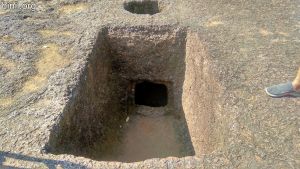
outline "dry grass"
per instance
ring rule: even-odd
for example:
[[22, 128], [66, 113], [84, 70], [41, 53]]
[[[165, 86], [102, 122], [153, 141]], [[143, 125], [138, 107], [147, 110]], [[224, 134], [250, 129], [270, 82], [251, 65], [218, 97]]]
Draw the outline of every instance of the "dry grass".
[[221, 21], [210, 21], [206, 23], [206, 27], [215, 27], [225, 24]]
[[13, 50], [16, 52], [17, 52], [21, 53], [26, 51], [26, 50], [30, 48], [30, 46], [29, 45], [21, 44], [17, 44], [13, 46]]
[[273, 33], [265, 29], [260, 29], [259, 32], [262, 36], [266, 36], [273, 35]]
[[60, 14], [67, 15], [78, 12], [85, 10], [88, 8], [88, 5], [84, 3], [78, 3], [76, 4], [66, 5], [61, 7], [59, 10]]
[[48, 77], [53, 73], [62, 68], [67, 67], [70, 62], [70, 60], [59, 53], [59, 49], [58, 45], [54, 44], [47, 44], [42, 47], [41, 58], [37, 61], [35, 65], [37, 72], [37, 74], [29, 79], [24, 85], [23, 90], [24, 91], [28, 92], [32, 92], [37, 90], [41, 88], [42, 86], [46, 85]]
[[14, 38], [8, 35], [5, 35], [0, 38], [0, 39], [5, 42], [13, 42], [14, 40]]
[[13, 104], [14, 100], [13, 98], [9, 97], [7, 98], [0, 98], [0, 107], [7, 107]]
[[17, 66], [16, 63], [11, 60], [3, 58], [0, 56], [0, 67], [4, 67], [10, 70], [16, 69], [14, 68]]
[[4, 15], [4, 14], [8, 13], [8, 10], [1, 10], [0, 8], [0, 15]]
[[45, 38], [47, 38], [57, 36], [71, 36], [75, 33], [73, 33], [69, 31], [64, 31], [60, 32], [62, 31], [51, 30], [45, 29], [47, 30], [39, 30], [38, 32]]

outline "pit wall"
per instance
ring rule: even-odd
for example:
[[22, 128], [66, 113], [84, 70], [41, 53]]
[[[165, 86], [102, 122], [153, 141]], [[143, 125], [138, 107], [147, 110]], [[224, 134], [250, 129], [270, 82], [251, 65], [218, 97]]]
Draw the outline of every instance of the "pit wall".
[[116, 127], [117, 128], [120, 120], [126, 118], [126, 114], [119, 113], [124, 111], [123, 107], [115, 105], [120, 105], [118, 100], [120, 100], [122, 96], [115, 89], [119, 89], [114, 76], [111, 76], [112, 72], [111, 60], [109, 48], [105, 42], [105, 30], [102, 30], [99, 34], [94, 48], [88, 59], [86, 69], [81, 77], [80, 81], [67, 106], [65, 107], [63, 115], [56, 126], [53, 130], [50, 137], [49, 144], [47, 147], [48, 151], [55, 154], [68, 153], [78, 155], [85, 155], [93, 145], [100, 137], [104, 140], [113, 139], [117, 139], [110, 137], [110, 133], [117, 133]]
[[219, 83], [215, 79], [211, 66], [212, 63], [203, 43], [201, 41], [197, 34], [190, 31], [187, 35], [186, 47], [186, 51], [185, 64], [186, 62], [185, 78], [183, 87], [182, 102], [185, 115], [187, 123], [191, 137], [191, 140], [195, 150], [195, 155], [198, 156], [209, 153], [216, 149], [218, 137], [220, 137], [216, 129], [219, 124], [215, 120], [215, 113], [218, 100], [218, 95], [220, 91]]

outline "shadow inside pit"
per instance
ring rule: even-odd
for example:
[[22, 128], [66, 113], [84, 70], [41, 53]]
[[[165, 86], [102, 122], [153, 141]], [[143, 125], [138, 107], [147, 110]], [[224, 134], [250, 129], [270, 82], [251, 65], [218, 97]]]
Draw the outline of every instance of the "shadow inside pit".
[[137, 14], [148, 14], [153, 15], [160, 12], [158, 1], [133, 1], [129, 2], [125, 2], [124, 5], [124, 9], [132, 13]]
[[[56, 154], [70, 154], [87, 157], [95, 160], [108, 161], [133, 162], [154, 158], [177, 157], [193, 156], [195, 153], [185, 115], [182, 98], [186, 67], [185, 63], [186, 47], [186, 39], [187, 33], [185, 29], [170, 26], [158, 27], [133, 27], [105, 28], [99, 34], [93, 51], [89, 58], [89, 62], [78, 86], [72, 98], [64, 110], [64, 115], [59, 124], [52, 132], [47, 150], [51, 153]], [[135, 85], [145, 81], [164, 85], [168, 87], [168, 105], [161, 107], [140, 106], [134, 103], [134, 89]], [[147, 112], [159, 113], [164, 115], [152, 117], [148, 115]]]
[[[82, 169], [87, 167], [74, 163], [68, 161], [56, 160], [46, 159], [33, 157], [25, 155], [15, 153], [7, 152], [0, 151], [0, 168], [3, 169], [22, 169], [26, 167], [21, 165], [23, 164], [30, 163], [39, 164], [39, 166], [45, 166], [49, 168], [50, 169], [55, 169], [59, 166], [62, 168], [67, 168]], [[10, 159], [15, 161], [19, 161], [19, 166], [12, 166], [5, 164], [5, 163], [7, 159]]]

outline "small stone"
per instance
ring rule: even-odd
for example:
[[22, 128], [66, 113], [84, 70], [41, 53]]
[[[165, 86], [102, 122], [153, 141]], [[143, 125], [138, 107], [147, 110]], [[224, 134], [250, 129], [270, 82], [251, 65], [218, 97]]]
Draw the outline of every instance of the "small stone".
[[130, 118], [129, 119], [129, 115], [126, 119], [126, 122], [128, 122]]

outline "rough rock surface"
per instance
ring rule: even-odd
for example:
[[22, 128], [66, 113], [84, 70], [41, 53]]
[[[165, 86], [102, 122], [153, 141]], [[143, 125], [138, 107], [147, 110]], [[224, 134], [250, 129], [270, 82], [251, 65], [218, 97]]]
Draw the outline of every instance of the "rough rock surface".
[[[93, 0], [86, 1], [72, 0], [28, 1], [24, 0], [19, 3], [32, 2], [37, 5], [35, 11], [24, 9], [0, 9], [0, 162], [1, 168], [9, 167], [30, 168], [49, 168], [53, 167], [62, 168], [300, 168], [300, 123], [299, 99], [286, 98], [282, 99], [270, 99], [264, 92], [264, 88], [269, 85], [291, 80], [300, 64], [299, 56], [300, 52], [300, 19], [300, 2], [296, 0], [255, 0], [251, 1], [237, 0], [233, 1], [219, 0], [168, 0], [160, 1], [163, 7], [161, 13], [154, 15], [138, 15], [130, 13], [123, 9], [123, 0], [103, 0], [99, 1]], [[152, 25], [176, 25], [180, 27], [185, 27], [194, 32], [201, 39], [210, 58], [212, 68], [222, 92], [217, 96], [219, 101], [216, 110], [215, 119], [224, 123], [221, 130], [223, 138], [219, 140], [217, 149], [208, 154], [179, 158], [150, 159], [145, 161], [134, 163], [128, 163], [97, 161], [70, 155], [53, 155], [44, 152], [43, 147], [47, 143], [50, 132], [53, 126], [62, 114], [64, 107], [70, 98], [82, 72], [85, 68], [88, 57], [92, 50], [100, 29], [109, 26], [142, 26]]]

